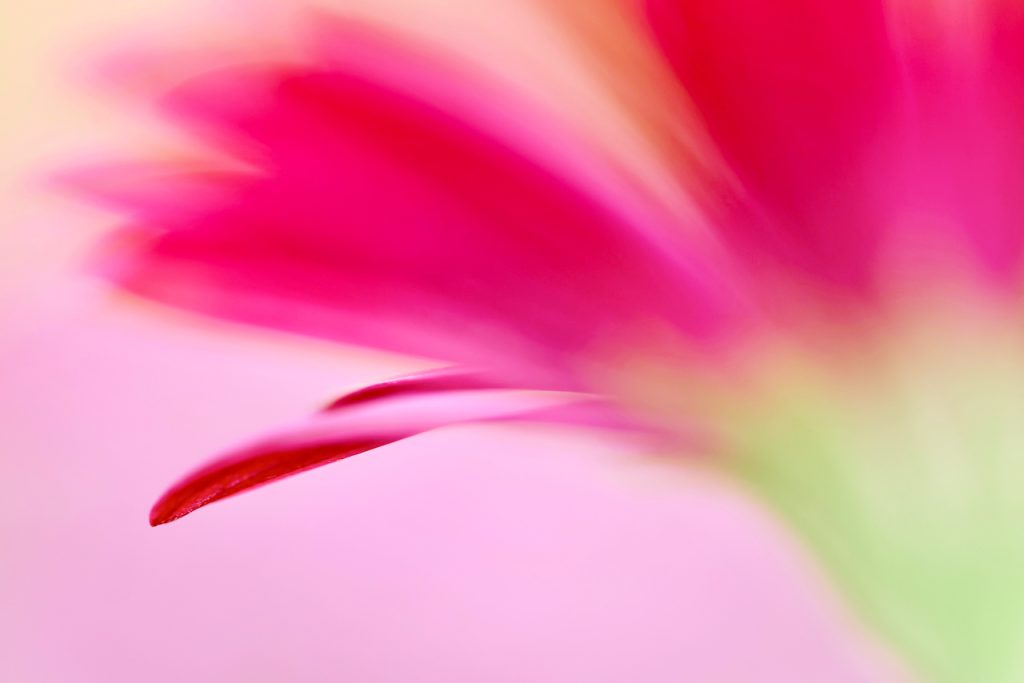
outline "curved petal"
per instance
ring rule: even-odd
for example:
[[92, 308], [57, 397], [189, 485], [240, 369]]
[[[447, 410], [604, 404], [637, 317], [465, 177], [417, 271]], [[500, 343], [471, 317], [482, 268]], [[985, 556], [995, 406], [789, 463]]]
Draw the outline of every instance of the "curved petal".
[[437, 369], [394, 378], [363, 387], [343, 395], [327, 405], [323, 410], [332, 411], [386, 399], [412, 396], [437, 392], [513, 388], [504, 383], [481, 372], [456, 367]]
[[407, 377], [378, 384], [348, 394], [300, 424], [267, 436], [239, 449], [230, 451], [178, 482], [160, 498], [151, 511], [150, 522], [154, 526], [173, 521], [205, 505], [267, 483], [355, 455], [436, 428], [456, 423], [491, 421], [525, 420], [638, 431], [643, 430], [603, 401], [578, 395], [482, 389], [479, 377], [451, 372]]
[[[227, 69], [189, 82], [167, 99], [167, 110], [257, 169], [175, 181], [150, 175], [151, 183], [137, 177], [104, 182], [107, 197], [116, 196], [133, 221], [110, 260], [111, 275], [127, 288], [148, 297], [219, 316], [399, 351], [514, 371], [535, 377], [572, 375], [568, 360], [610, 333], [659, 320], [698, 340], [721, 333], [728, 306], [718, 275], [695, 251], [669, 239], [659, 216], [614, 184], [597, 157], [513, 97], [436, 58], [351, 29], [316, 64]], [[180, 186], [191, 190], [171, 197]]]

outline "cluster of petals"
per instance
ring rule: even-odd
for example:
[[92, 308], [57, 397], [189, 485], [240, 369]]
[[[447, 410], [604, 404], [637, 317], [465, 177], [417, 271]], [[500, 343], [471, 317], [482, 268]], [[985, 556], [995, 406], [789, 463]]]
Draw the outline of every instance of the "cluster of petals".
[[[221, 165], [125, 164], [90, 170], [74, 179], [90, 195], [117, 208], [124, 225], [103, 247], [104, 272], [122, 287], [149, 299], [227, 319], [437, 360], [444, 369], [350, 392], [305, 421], [222, 456], [175, 485], [153, 508], [152, 524], [166, 523], [225, 496], [447, 424], [510, 419], [549, 421], [634, 431], [671, 432], [674, 424], [627, 390], [621, 376], [647, 358], [681, 370], [673, 378], [698, 377], [690, 387], [647, 388], [699, 394], [710, 381], [735, 382], [756, 340], [789, 335], [813, 347], [817, 337], [859, 339], [894, 315], [894, 292], [952, 277], [998, 305], [1012, 306], [1021, 284], [1024, 154], [1024, 15], [1009, 2], [990, 0], [970, 9], [972, 31], [951, 31], [949, 14], [920, 3], [800, 0], [648, 0], [623, 10], [664, 70], [662, 122], [678, 136], [662, 149], [677, 192], [695, 209], [677, 211], [584, 130], [472, 66], [383, 31], [322, 18], [302, 60], [232, 65], [191, 78], [161, 99], [162, 112], [233, 161]], [[702, 415], [677, 414], [676, 440], [684, 444]]]

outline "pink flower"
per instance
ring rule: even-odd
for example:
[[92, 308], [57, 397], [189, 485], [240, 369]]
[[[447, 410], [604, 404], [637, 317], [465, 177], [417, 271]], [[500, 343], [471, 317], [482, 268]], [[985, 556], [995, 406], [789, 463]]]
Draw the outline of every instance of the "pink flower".
[[709, 455], [710, 466], [748, 487], [805, 538], [874, 625], [938, 680], [996, 680], [1018, 672], [1019, 595], [971, 593], [986, 581], [1014, 585], [993, 568], [1001, 556], [1016, 564], [1024, 549], [977, 529], [1012, 529], [1019, 507], [990, 485], [974, 488], [979, 461], [1011, 478], [1018, 409], [1012, 378], [1023, 378], [1016, 307], [1021, 285], [1024, 128], [1024, 13], [1000, 0], [962, 8], [963, 17], [920, 3], [717, 0], [647, 0], [633, 29], [649, 32], [666, 71], [662, 116], [630, 110], [639, 131], [667, 145], [677, 196], [695, 210], [673, 209], [586, 126], [573, 127], [541, 105], [463, 65], [364, 28], [322, 24], [304, 62], [237, 66], [202, 75], [175, 90], [161, 103], [166, 114], [209, 140], [232, 161], [206, 169], [130, 166], [90, 172], [76, 179], [128, 218], [106, 251], [106, 272], [123, 287], [148, 298], [224, 318], [435, 359], [454, 366], [348, 393], [307, 421], [221, 457], [176, 484], [152, 509], [152, 524], [170, 522], [212, 501], [446, 424], [511, 419], [567, 422], [647, 434], [663, 448]]
[[[515, 96], [441, 59], [364, 28], [324, 25], [312, 64], [235, 67], [201, 76], [172, 92], [161, 104], [170, 115], [208, 137], [253, 168], [214, 171], [130, 165], [87, 171], [74, 181], [128, 213], [130, 224], [111, 239], [104, 268], [122, 286], [145, 297], [230, 319], [455, 362], [461, 369], [402, 379], [347, 395], [306, 424], [222, 459], [177, 486], [153, 509], [153, 524], [171, 521], [214, 499], [450, 422], [518, 416], [626, 427], [631, 421], [610, 399], [590, 396], [601, 343], [620, 347], [652, 324], [665, 325], [708, 353], [729, 339], [739, 321], [737, 295], [709, 257], [676, 232], [669, 217], [615, 184], [621, 182], [582, 140]], [[405, 406], [410, 397], [437, 414], [423, 418]], [[480, 411], [481, 394], [492, 394], [489, 410]], [[528, 398], [515, 390], [544, 391]], [[377, 422], [361, 426], [364, 412]]]

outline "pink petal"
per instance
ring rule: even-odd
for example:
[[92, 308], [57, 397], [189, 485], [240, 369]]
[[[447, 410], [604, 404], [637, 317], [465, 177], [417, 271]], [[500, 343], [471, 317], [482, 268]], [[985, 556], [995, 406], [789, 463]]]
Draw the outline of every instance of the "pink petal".
[[511, 388], [506, 384], [482, 373], [461, 368], [443, 368], [424, 372], [402, 376], [364, 387], [343, 395], [326, 406], [324, 410], [336, 410], [387, 398], [406, 397], [425, 393], [506, 388]]
[[167, 179], [164, 193], [137, 178], [103, 181], [106, 197], [115, 196], [133, 219], [110, 263], [111, 275], [130, 290], [158, 300], [215, 315], [397, 351], [510, 370], [534, 381], [573, 385], [570, 359], [613, 335], [660, 320], [692, 338], [707, 339], [723, 332], [728, 306], [718, 275], [693, 249], [669, 240], [663, 219], [608, 182], [599, 159], [516, 98], [428, 55], [356, 31], [318, 65], [239, 68], [210, 74], [182, 87], [167, 100], [168, 110], [239, 158], [255, 163], [257, 171]]
[[389, 381], [348, 394], [302, 423], [225, 454], [181, 480], [163, 495], [151, 510], [150, 523], [155, 526], [172, 521], [210, 503], [303, 471], [311, 469], [439, 427], [461, 422], [524, 420], [635, 430], [641, 429], [602, 401], [570, 394], [531, 393], [506, 390], [481, 390], [479, 377], [447, 371]]
[[817, 0], [647, 0], [648, 14], [664, 52], [696, 106], [719, 149], [755, 205], [734, 196], [722, 225], [752, 264], [760, 263], [765, 252], [787, 267], [795, 267], [842, 287], [863, 288], [870, 280], [872, 263], [884, 222], [878, 220], [876, 204], [881, 201], [872, 163], [881, 127], [893, 114], [893, 91], [897, 70], [883, 17], [882, 1], [824, 2]]
[[964, 7], [973, 14], [977, 26], [965, 31], [960, 24], [949, 24], [952, 11], [933, 10], [934, 16], [913, 15], [900, 26], [906, 55], [905, 67], [913, 104], [913, 118], [903, 135], [897, 164], [904, 172], [904, 227], [900, 236], [916, 249], [959, 269], [968, 266], [987, 283], [1019, 289], [1024, 238], [1020, 223], [1024, 210], [1020, 189], [1024, 180], [1020, 162], [1024, 149], [1024, 18], [1014, 3], [993, 2]]

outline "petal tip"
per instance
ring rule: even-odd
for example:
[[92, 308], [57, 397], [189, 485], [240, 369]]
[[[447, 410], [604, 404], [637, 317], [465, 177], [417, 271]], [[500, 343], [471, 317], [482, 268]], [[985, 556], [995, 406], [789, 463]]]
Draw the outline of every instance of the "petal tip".
[[151, 527], [157, 527], [177, 520], [189, 514], [202, 506], [202, 504], [196, 505], [181, 504], [181, 501], [177, 501], [169, 500], [167, 495], [163, 495], [152, 507], [149, 514], [149, 523]]
[[155, 527], [163, 525], [173, 521], [179, 518], [183, 515], [173, 513], [163, 509], [158, 504], [150, 511], [149, 518], [149, 524], [151, 527]]

